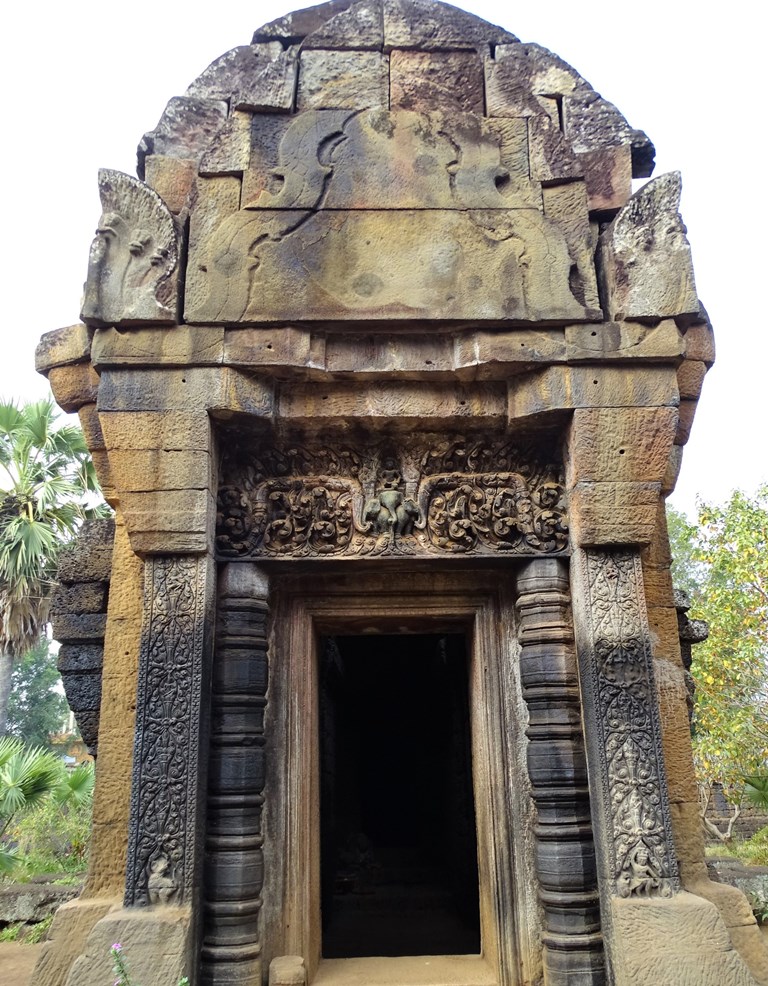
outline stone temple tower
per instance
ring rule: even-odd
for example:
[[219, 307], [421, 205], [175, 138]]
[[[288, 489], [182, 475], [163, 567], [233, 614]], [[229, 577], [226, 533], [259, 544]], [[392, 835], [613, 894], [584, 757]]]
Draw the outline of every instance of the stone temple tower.
[[[750, 986], [768, 983], [768, 955], [744, 897], [706, 878], [664, 515], [714, 342], [697, 294], [679, 205], [680, 176], [662, 174], [632, 195], [631, 179], [651, 176], [654, 146], [573, 69], [546, 49], [434, 0], [334, 0], [263, 26], [250, 43], [221, 55], [167, 110], [139, 146], [138, 177], [100, 171], [102, 210], [89, 260], [81, 323], [44, 336], [37, 359], [63, 409], [78, 412], [116, 521], [88, 531], [61, 575], [69, 588], [59, 621], [64, 679], [88, 741], [98, 749], [92, 856], [83, 897], [61, 909], [35, 975], [38, 986], [110, 983], [109, 945], [119, 940], [137, 982], [173, 986], [183, 974], [200, 986], [603, 986]], [[78, 585], [110, 582], [104, 612]]]

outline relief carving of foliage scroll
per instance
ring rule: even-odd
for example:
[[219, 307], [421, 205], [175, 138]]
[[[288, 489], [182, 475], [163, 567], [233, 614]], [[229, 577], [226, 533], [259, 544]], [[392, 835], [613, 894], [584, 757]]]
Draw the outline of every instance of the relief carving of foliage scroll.
[[140, 658], [134, 767], [131, 792], [131, 822], [128, 851], [126, 904], [181, 903], [189, 897], [194, 879], [192, 857], [195, 836], [194, 805], [190, 800], [190, 784], [195, 784], [198, 774], [196, 733], [199, 727], [203, 652], [204, 586], [204, 560], [187, 557], [161, 557], [148, 560], [145, 585], [145, 617]]
[[218, 502], [217, 549], [221, 557], [319, 557], [335, 555], [549, 553], [565, 552], [568, 544], [561, 469], [555, 457], [534, 448], [517, 448], [508, 443], [445, 442], [429, 447], [410, 446], [395, 450], [384, 445], [363, 448], [292, 445], [253, 447], [242, 441], [226, 444]]
[[605, 816], [610, 827], [608, 838], [611, 844], [614, 891], [619, 896], [669, 896], [679, 887], [677, 864], [673, 854], [662, 755], [660, 725], [643, 597], [639, 555], [633, 552], [589, 551], [583, 555], [583, 573], [588, 590], [588, 604], [592, 638], [591, 675], [595, 703], [593, 728], [597, 730], [605, 794]]

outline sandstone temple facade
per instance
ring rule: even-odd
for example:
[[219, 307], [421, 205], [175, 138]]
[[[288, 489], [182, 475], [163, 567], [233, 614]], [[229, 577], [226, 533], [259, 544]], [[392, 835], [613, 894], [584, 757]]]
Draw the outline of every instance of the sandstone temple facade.
[[194, 986], [577, 986], [749, 986], [768, 983], [768, 955], [745, 897], [706, 876], [663, 501], [675, 482], [704, 376], [714, 357], [712, 331], [697, 295], [680, 208], [680, 176], [660, 175], [632, 194], [632, 180], [652, 175], [654, 146], [574, 70], [546, 49], [434, 0], [334, 0], [271, 22], [209, 66], [140, 142], [138, 178], [104, 169], [98, 177], [103, 209], [88, 263], [81, 323], [44, 336], [37, 357], [63, 410], [78, 412], [115, 520], [92, 527], [64, 565], [58, 627], [66, 685], [89, 743], [98, 749], [92, 856], [83, 897], [61, 909], [35, 975], [37, 986], [89, 986], [111, 982], [109, 948], [116, 940], [143, 986], [173, 986], [186, 974]]

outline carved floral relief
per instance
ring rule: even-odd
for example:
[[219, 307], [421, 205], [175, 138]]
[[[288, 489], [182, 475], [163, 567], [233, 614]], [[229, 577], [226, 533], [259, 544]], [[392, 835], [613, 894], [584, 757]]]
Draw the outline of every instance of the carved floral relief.
[[555, 460], [540, 459], [533, 449], [517, 449], [510, 445], [458, 441], [431, 448], [411, 447], [396, 452], [384, 446], [365, 449], [292, 446], [249, 449], [228, 443], [218, 500], [217, 549], [221, 557], [308, 557], [400, 554], [564, 553], [568, 543], [561, 470]]
[[678, 885], [677, 864], [671, 852], [670, 822], [665, 804], [660, 728], [642, 594], [639, 556], [632, 552], [585, 551], [585, 573], [588, 586], [593, 640], [592, 676], [596, 702], [594, 727], [599, 731], [602, 765], [606, 780], [606, 817], [610, 820], [615, 889], [619, 896], [670, 896]]

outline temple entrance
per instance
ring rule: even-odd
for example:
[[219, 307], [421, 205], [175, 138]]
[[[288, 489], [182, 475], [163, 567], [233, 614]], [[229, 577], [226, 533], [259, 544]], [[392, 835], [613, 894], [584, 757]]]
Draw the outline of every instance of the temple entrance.
[[319, 706], [321, 819], [320, 823], [322, 956], [332, 958], [480, 953], [480, 929], [476, 829], [471, 764], [467, 645], [463, 634], [326, 636], [320, 645]]

